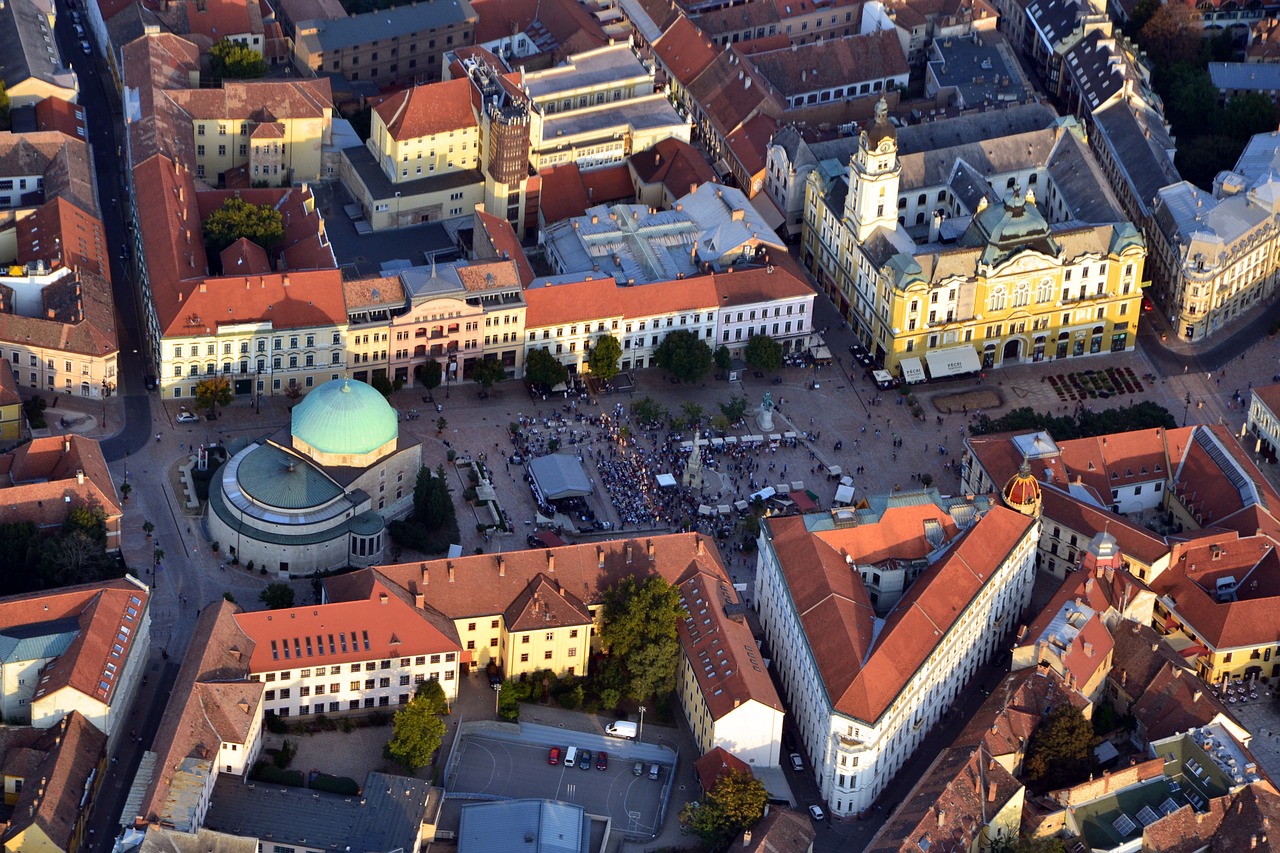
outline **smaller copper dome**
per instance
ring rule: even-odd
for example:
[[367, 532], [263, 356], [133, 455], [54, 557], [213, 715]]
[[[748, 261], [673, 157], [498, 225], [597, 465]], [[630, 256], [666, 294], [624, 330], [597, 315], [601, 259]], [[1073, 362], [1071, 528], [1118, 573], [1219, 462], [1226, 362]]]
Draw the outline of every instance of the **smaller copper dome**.
[[1032, 515], [1039, 511], [1041, 500], [1041, 489], [1038, 482], [1031, 474], [1029, 462], [1024, 458], [1018, 472], [1007, 483], [1003, 490], [1002, 496], [1007, 505], [1023, 514]]

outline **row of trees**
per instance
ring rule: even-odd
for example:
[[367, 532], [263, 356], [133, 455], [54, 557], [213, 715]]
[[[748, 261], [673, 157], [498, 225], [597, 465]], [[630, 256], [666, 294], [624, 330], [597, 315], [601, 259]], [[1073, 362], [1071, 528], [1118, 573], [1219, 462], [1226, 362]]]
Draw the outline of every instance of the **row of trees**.
[[120, 576], [119, 565], [106, 551], [106, 535], [105, 516], [100, 508], [87, 506], [72, 507], [60, 531], [54, 536], [43, 534], [33, 522], [0, 522], [0, 565], [5, 569], [0, 575], [0, 595], [9, 595], [49, 589], [68, 585], [100, 581]]
[[1014, 431], [1046, 431], [1058, 441], [1152, 428], [1176, 428], [1176, 419], [1166, 408], [1150, 401], [1145, 401], [1130, 406], [1096, 411], [1081, 409], [1074, 415], [1055, 416], [1026, 407], [1015, 409], [996, 419], [984, 414], [970, 427], [971, 434], [980, 435]]

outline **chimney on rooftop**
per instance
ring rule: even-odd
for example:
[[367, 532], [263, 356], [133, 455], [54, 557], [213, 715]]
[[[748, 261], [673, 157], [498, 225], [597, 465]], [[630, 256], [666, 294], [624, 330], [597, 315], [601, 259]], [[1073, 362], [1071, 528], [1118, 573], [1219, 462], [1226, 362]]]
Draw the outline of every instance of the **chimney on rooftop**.
[[993, 802], [996, 800], [997, 792], [997, 783], [993, 781], [988, 784], [988, 793], [987, 798], [989, 802]]
[[946, 810], [942, 808], [938, 808], [937, 813], [937, 822], [939, 827], [945, 826], [946, 814]]
[[625, 550], [625, 560], [628, 565], [632, 562], [632, 557], [633, 547], [631, 543], [627, 543]]
[[447, 563], [448, 578], [450, 583], [453, 583], [455, 580], [455, 576], [454, 567], [452, 561]]
[[696, 538], [696, 552], [698, 556], [703, 556], [705, 553], [705, 544], [702, 538], [700, 536]]
[[655, 546], [653, 540], [649, 539], [647, 542], [647, 552], [648, 556], [651, 560], [654, 559], [655, 551]]
[[549, 572], [554, 573], [555, 569], [555, 555], [553, 551], [549, 550], [547, 552], [547, 567]]
[[498, 555], [497, 562], [499, 577], [505, 577], [505, 560], [502, 555]]
[[420, 563], [421, 575], [422, 584], [427, 585], [429, 582], [429, 576], [427, 566], [425, 562]]
[[71, 443], [69, 437], [64, 437], [63, 448], [63, 453], [69, 453], [71, 448]]
[[425, 596], [422, 592], [415, 593], [415, 607], [419, 609], [424, 609], [425, 605]]
[[76, 476], [77, 482], [80, 486], [84, 484], [84, 474], [83, 470], [77, 470]]
[[603, 568], [605, 559], [605, 549], [601, 546], [597, 546], [597, 564], [598, 568]]

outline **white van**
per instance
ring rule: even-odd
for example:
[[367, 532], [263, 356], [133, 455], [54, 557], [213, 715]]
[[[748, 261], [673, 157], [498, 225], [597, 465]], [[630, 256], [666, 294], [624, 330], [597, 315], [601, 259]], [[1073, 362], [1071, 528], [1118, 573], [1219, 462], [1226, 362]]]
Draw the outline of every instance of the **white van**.
[[575, 766], [578, 751], [577, 751], [576, 747], [571, 746], [567, 748], [563, 762], [563, 766], [571, 768]]
[[617, 721], [607, 725], [604, 730], [606, 735], [617, 738], [635, 739], [638, 732], [638, 728], [636, 722], [622, 721]]

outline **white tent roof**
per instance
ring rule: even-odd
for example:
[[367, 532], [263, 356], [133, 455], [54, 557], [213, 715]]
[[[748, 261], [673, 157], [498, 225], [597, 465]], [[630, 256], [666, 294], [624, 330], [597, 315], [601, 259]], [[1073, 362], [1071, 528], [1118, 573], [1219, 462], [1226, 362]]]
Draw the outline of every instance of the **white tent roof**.
[[557, 453], [529, 460], [528, 468], [538, 487], [547, 500], [556, 500], [565, 498], [586, 496], [593, 491], [591, 482], [577, 456]]

